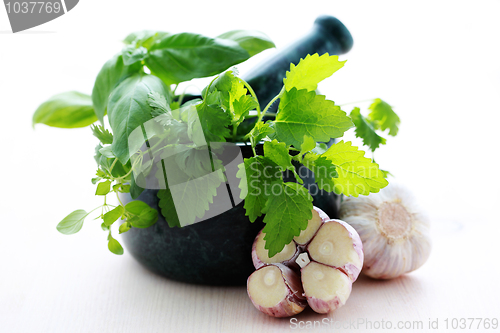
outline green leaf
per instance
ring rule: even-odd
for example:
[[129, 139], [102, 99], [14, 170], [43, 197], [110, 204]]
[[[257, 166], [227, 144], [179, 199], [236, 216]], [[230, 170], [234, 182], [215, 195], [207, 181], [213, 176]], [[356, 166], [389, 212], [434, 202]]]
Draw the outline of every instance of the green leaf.
[[284, 142], [279, 142], [275, 139], [273, 140], [264, 142], [264, 156], [269, 159], [282, 168], [282, 170], [290, 170], [295, 169], [291, 162], [291, 157], [289, 154], [288, 148]]
[[232, 66], [246, 60], [250, 57], [249, 53], [236, 42], [231, 40], [207, 37], [202, 35], [190, 33], [181, 33], [164, 36], [149, 48], [149, 55], [144, 62], [153, 74], [159, 77], [168, 84], [175, 84], [197, 78], [207, 77], [218, 74]]
[[251, 140], [254, 147], [263, 139], [267, 136], [268, 136], [274, 133], [274, 128], [271, 128], [269, 124], [261, 122], [260, 122], [256, 124], [256, 125], [252, 130], [250, 136], [251, 134]]
[[380, 129], [384, 131], [389, 128], [389, 135], [396, 136], [399, 130], [398, 125], [400, 124], [400, 120], [399, 116], [395, 113], [390, 105], [380, 99], [375, 99], [373, 103], [369, 107], [371, 112], [368, 117], [374, 125], [375, 129]]
[[[219, 103], [232, 114], [232, 123], [240, 123], [250, 110], [254, 109], [259, 105], [253, 96], [247, 95], [247, 91], [241, 79], [235, 76], [232, 71], [229, 70], [220, 75], [213, 83], [210, 88], [211, 93], [218, 91], [222, 99]], [[213, 99], [214, 94], [209, 95]]]
[[245, 30], [232, 30], [216, 37], [222, 39], [232, 40], [236, 42], [244, 49], [248, 52], [251, 57], [267, 49], [276, 47], [275, 45], [268, 36], [263, 33], [259, 31]]
[[151, 108], [148, 101], [149, 94], [155, 91], [166, 96], [168, 89], [160, 79], [152, 75], [140, 74], [136, 74], [122, 81], [109, 97], [108, 113], [110, 125], [113, 131], [114, 138], [112, 146], [112, 151], [118, 158], [122, 164], [126, 164], [133, 152], [129, 152], [129, 135], [137, 128], [152, 118], [151, 113]]
[[152, 92], [148, 94], [148, 102], [151, 107], [151, 113], [152, 117], [156, 117], [160, 115], [169, 113], [171, 110], [168, 102], [165, 96], [157, 92]]
[[368, 195], [370, 193], [377, 193], [382, 188], [388, 185], [388, 183], [379, 167], [368, 158], [364, 157], [365, 152], [350, 144], [352, 143], [341, 141], [331, 146], [321, 157], [325, 157], [335, 165], [338, 177], [333, 180], [335, 184], [334, 191], [338, 194], [342, 193], [348, 196]]
[[172, 195], [169, 189], [159, 190], [157, 194], [159, 201], [158, 205], [161, 210], [161, 212], [167, 222], [171, 228], [174, 227], [181, 227], [181, 226], [175, 205]]
[[115, 155], [113, 153], [110, 145], [108, 145], [100, 149], [99, 150], [99, 151], [104, 157], [109, 158], [115, 158]]
[[57, 230], [61, 233], [67, 235], [73, 234], [78, 232], [82, 228], [84, 220], [88, 214], [85, 210], [75, 210], [64, 218], [57, 226]]
[[222, 168], [222, 162], [205, 146], [201, 148], [191, 148], [178, 152], [175, 156], [176, 167], [178, 167], [180, 173], [181, 171], [186, 174], [178, 177], [179, 181], [183, 176], [187, 182], [190, 178], [197, 178], [202, 177], [214, 171]]
[[103, 119], [107, 109], [109, 96], [115, 87], [127, 77], [135, 73], [142, 71], [142, 65], [138, 63], [128, 66], [124, 65], [122, 54], [118, 54], [104, 64], [96, 78], [92, 92], [92, 100], [97, 118], [100, 120], [101, 124], [103, 124]]
[[244, 168], [240, 166], [240, 170], [237, 173], [237, 177], [240, 178], [240, 184], [239, 186], [242, 190], [240, 198], [245, 200], [244, 207], [247, 215], [252, 223], [262, 214], [268, 198], [274, 195], [273, 188], [281, 188], [281, 184], [283, 183], [281, 170], [278, 165], [268, 158], [261, 156], [250, 157], [244, 159]]
[[296, 172], [295, 168], [291, 162], [292, 158], [289, 153], [286, 144], [283, 142], [279, 142], [275, 139], [271, 141], [266, 141], [264, 144], [264, 156], [268, 158], [279, 166], [283, 171], [288, 170], [292, 171], [297, 181], [301, 184], [304, 182]]
[[101, 125], [92, 125], [91, 128], [94, 136], [99, 139], [102, 144], [112, 144], [113, 140], [113, 135], [106, 129]]
[[316, 144], [315, 140], [311, 137], [307, 135], [304, 135], [303, 142], [300, 148], [300, 154], [302, 155], [307, 152], [312, 150], [312, 149], [316, 148]]
[[[226, 142], [225, 138], [230, 136], [230, 131], [228, 127], [231, 123], [230, 115], [223, 110], [219, 105], [214, 104], [210, 105], [205, 101], [196, 105], [197, 116], [205, 137], [206, 142]], [[192, 128], [192, 122], [195, 118], [193, 117], [189, 123], [191, 123], [187, 126]], [[209, 96], [214, 95], [213, 91]]]
[[333, 192], [335, 187], [334, 177], [335, 178], [339, 177], [338, 176], [335, 165], [329, 160], [326, 157], [317, 155], [313, 153], [309, 153], [304, 156], [303, 164], [314, 173], [315, 179], [319, 189], [329, 192]]
[[113, 185], [113, 191], [117, 191], [123, 193], [129, 193], [130, 191], [130, 185], [127, 185], [120, 183], [118, 184]]
[[104, 224], [109, 227], [110, 226], [121, 217], [124, 212], [124, 210], [123, 206], [119, 205], [112, 210], [104, 214], [103, 217]]
[[126, 212], [131, 213], [131, 216], [127, 217], [127, 221], [134, 227], [139, 228], [146, 228], [156, 223], [158, 219], [158, 214], [157, 210], [152, 208], [147, 204], [141, 201], [137, 200], [136, 201], [132, 201], [128, 203], [125, 207]]
[[132, 171], [131, 175], [130, 184], [130, 194], [132, 198], [133, 199], [137, 199], [139, 196], [144, 190], [144, 189], [136, 184], [134, 173]]
[[360, 113], [360, 109], [356, 107], [351, 111], [350, 116], [356, 127], [355, 131], [356, 137], [361, 138], [366, 146], [370, 147], [371, 150], [374, 151], [382, 144], [386, 144], [386, 139], [380, 136], [376, 133], [374, 128], [371, 122], [370, 122], [364, 117]]
[[258, 103], [254, 97], [250, 95], [243, 95], [237, 100], [233, 101], [232, 109], [233, 115], [233, 121], [239, 123], [243, 121], [245, 117], [249, 114], [249, 111], [257, 108], [258, 104]]
[[112, 235], [110, 234], [108, 242], [108, 249], [113, 253], [117, 255], [123, 255], [124, 251], [123, 247], [121, 245], [117, 240], [110, 236]]
[[108, 180], [98, 184], [95, 195], [105, 195], [109, 193], [110, 191], [111, 186], [111, 182], [112, 181]]
[[225, 184], [225, 177], [220, 167], [220, 163], [214, 159], [214, 167], [212, 170], [212, 164], [206, 148], [204, 157], [203, 150], [194, 149], [164, 158], [161, 162], [158, 168], [159, 172], [163, 173], [164, 177], [157, 176], [158, 179], [162, 178], [167, 181], [161, 182], [165, 189], [158, 192], [159, 202], [159, 206], [162, 212], [170, 226], [186, 226], [194, 223], [197, 218], [203, 218], [209, 209], [209, 205], [213, 203], [213, 199], [217, 194], [217, 189]]
[[317, 89], [317, 84], [323, 80], [329, 77], [338, 70], [344, 66], [345, 61], [338, 61], [338, 55], [329, 56], [328, 52], [320, 56], [317, 53], [313, 55], [307, 55], [306, 58], [300, 60], [299, 64], [296, 66], [292, 63], [290, 66], [290, 71], [286, 73], [286, 77], [284, 80], [284, 84], [287, 91], [289, 91], [293, 88], [296, 88], [297, 90], [306, 89], [309, 91], [313, 91]]
[[264, 236], [265, 244], [265, 248], [268, 249], [269, 257], [272, 257], [283, 249], [285, 245], [291, 242], [294, 236], [298, 236], [302, 230], [306, 230], [308, 222], [312, 217], [312, 208], [313, 210], [312, 198], [306, 189], [301, 185], [294, 183], [284, 183], [280, 192], [270, 196], [266, 204], [264, 222], [266, 224], [263, 231], [266, 235]]
[[131, 229], [132, 225], [130, 223], [126, 222], [124, 223], [122, 223], [119, 228], [119, 234], [125, 233], [126, 232]]
[[274, 126], [278, 140], [300, 149], [305, 135], [312, 137], [317, 142], [326, 142], [333, 138], [337, 138], [342, 136], [344, 132], [353, 126], [352, 121], [340, 107], [335, 105], [333, 101], [328, 100], [322, 95], [316, 95], [314, 91], [299, 90], [293, 88], [289, 91], [284, 93], [279, 106], [279, 111], [274, 122]]
[[320, 155], [327, 151], [329, 147], [324, 143], [316, 143], [316, 147], [313, 149], [312, 150], [313, 153]]
[[[124, 165], [119, 161], [115, 162], [115, 158], [109, 158], [103, 155], [101, 151], [103, 148], [101, 144], [98, 144], [95, 149], [95, 154], [94, 158], [101, 169], [103, 169], [99, 171], [103, 174], [97, 176], [104, 178], [110, 178], [110, 176], [117, 177], [121, 177], [127, 174], [131, 167], [130, 161]], [[110, 153], [109, 148], [103, 152], [107, 153], [112, 154], [112, 150]], [[113, 167], [111, 170], [111, 165]]]
[[141, 46], [140, 46], [136, 48], [136, 47], [132, 45], [128, 45], [123, 48], [122, 52], [123, 62], [125, 66], [129, 66], [143, 60], [147, 57], [148, 53], [147, 49]]
[[166, 32], [147, 30], [142, 30], [144, 31], [139, 31], [131, 33], [122, 41], [126, 44], [131, 44], [137, 46], [142, 46], [148, 49], [158, 40], [170, 34]]
[[67, 128], [74, 128], [85, 127], [97, 121], [90, 96], [75, 91], [71, 91], [56, 95], [40, 105], [35, 112], [33, 116], [33, 126], [38, 123], [42, 123], [52, 127]]

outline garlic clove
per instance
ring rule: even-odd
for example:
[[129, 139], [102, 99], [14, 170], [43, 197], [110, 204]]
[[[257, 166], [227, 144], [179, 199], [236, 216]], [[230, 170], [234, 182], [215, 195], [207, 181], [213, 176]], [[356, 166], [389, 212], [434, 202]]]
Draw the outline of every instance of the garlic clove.
[[313, 212], [312, 210], [313, 218], [308, 221], [308, 225], [306, 229], [301, 231], [300, 235], [294, 237], [294, 241], [299, 245], [304, 245], [308, 243], [314, 236], [322, 224], [326, 221], [330, 219], [327, 214], [317, 207], [313, 207]]
[[348, 224], [343, 221], [331, 219], [325, 222], [320, 228], [314, 237], [308, 245], [307, 250], [312, 260], [333, 267], [338, 268], [346, 273], [353, 282], [357, 279], [363, 265], [364, 256], [363, 253], [363, 246], [360, 238], [357, 232]]
[[274, 317], [288, 317], [299, 313], [303, 311], [307, 305], [306, 298], [302, 295], [304, 294], [299, 275], [284, 265], [278, 264], [264, 266], [252, 273], [247, 281], [247, 292], [254, 306], [260, 311]]
[[284, 249], [271, 258], [269, 258], [267, 249], [265, 249], [265, 239], [264, 241], [265, 234], [261, 230], [256, 237], [252, 246], [252, 260], [255, 268], [258, 269], [265, 265], [277, 263], [282, 263], [286, 264], [291, 263], [293, 267], [293, 263], [298, 254], [297, 246], [293, 240], [289, 244], [285, 245]]
[[301, 275], [304, 292], [307, 298], [307, 302], [316, 313], [328, 313], [344, 305], [350, 295], [352, 287], [352, 282], [350, 278], [339, 269], [321, 264], [316, 262], [311, 262], [301, 270]]
[[413, 271], [423, 265], [428, 258], [431, 250], [430, 225], [429, 220], [417, 205], [409, 190], [401, 185], [392, 183], [378, 193], [373, 193], [366, 197], [347, 197], [341, 205], [340, 217], [354, 228], [358, 233], [363, 244], [365, 259], [363, 269], [363, 273], [373, 278], [388, 279], [397, 277], [405, 273]]

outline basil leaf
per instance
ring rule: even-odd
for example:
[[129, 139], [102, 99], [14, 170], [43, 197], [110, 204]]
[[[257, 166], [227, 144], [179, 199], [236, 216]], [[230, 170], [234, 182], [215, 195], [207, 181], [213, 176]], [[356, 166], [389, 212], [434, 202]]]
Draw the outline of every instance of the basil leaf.
[[76, 233], [82, 228], [84, 220], [88, 214], [85, 210], [75, 210], [64, 218], [57, 226], [57, 229], [60, 233], [68, 235]]
[[108, 113], [110, 125], [113, 131], [114, 140], [112, 146], [112, 151], [124, 165], [129, 160], [131, 153], [129, 150], [129, 135], [138, 127], [142, 125], [147, 121], [152, 119], [151, 108], [148, 102], [148, 95], [154, 91], [169, 97], [168, 91], [168, 87], [158, 78], [152, 75], [142, 74], [136, 74], [122, 81], [113, 91], [109, 98]]
[[133, 215], [127, 218], [128, 222], [134, 227], [139, 228], [145, 228], [150, 226], [156, 223], [158, 219], [158, 211], [152, 208], [147, 204], [141, 201], [131, 201], [124, 207], [127, 212]]
[[147, 49], [141, 46], [137, 48], [132, 45], [127, 45], [129, 46], [124, 47], [122, 51], [123, 63], [127, 66], [134, 64], [146, 58], [147, 54]]
[[104, 224], [109, 227], [110, 226], [117, 220], [121, 217], [124, 211], [124, 210], [123, 206], [119, 205], [112, 210], [104, 214], [103, 217]]
[[93, 87], [92, 96], [92, 100], [97, 118], [100, 120], [102, 125], [104, 116], [106, 114], [109, 96], [116, 86], [127, 77], [134, 73], [140, 72], [142, 70], [142, 66], [139, 62], [130, 66], [126, 66], [123, 61], [123, 58], [121, 54], [117, 54], [111, 59], [105, 63], [98, 74]]
[[167, 35], [170, 34], [166, 32], [147, 30], [142, 31], [134, 32], [130, 34], [122, 41], [126, 44], [132, 44], [138, 46], [142, 46], [148, 49], [158, 40]]
[[121, 245], [117, 240], [110, 236], [108, 242], [108, 249], [113, 253], [119, 255], [123, 255], [124, 251], [123, 247]]
[[70, 91], [56, 95], [52, 97], [38, 107], [33, 116], [33, 126], [38, 123], [42, 123], [52, 127], [67, 128], [76, 128], [89, 126], [97, 120], [92, 104], [92, 100], [88, 95], [74, 91]]
[[216, 37], [222, 39], [232, 40], [236, 42], [244, 49], [248, 52], [251, 57], [267, 49], [276, 47], [275, 45], [268, 36], [263, 33], [259, 31], [247, 30], [232, 30]]
[[168, 84], [175, 84], [197, 78], [212, 76], [221, 72], [232, 66], [248, 59], [251, 55], [236, 42], [228, 39], [212, 38], [197, 34], [191, 33], [181, 33], [177, 34], [169, 35], [163, 37], [150, 47], [148, 57], [145, 61], [146, 65], [154, 75], [158, 76]]

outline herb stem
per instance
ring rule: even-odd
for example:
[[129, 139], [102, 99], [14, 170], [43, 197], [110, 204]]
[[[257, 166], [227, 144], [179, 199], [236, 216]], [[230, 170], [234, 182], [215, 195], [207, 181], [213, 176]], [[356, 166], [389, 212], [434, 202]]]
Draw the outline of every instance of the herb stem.
[[256, 108], [259, 118], [262, 112], [261, 111], [261, 110], [259, 102], [257, 97], [252, 87], [244, 80], [238, 77], [239, 81], [243, 83], [243, 84], [247, 89], [255, 100], [256, 100], [257, 104], [257, 106]]
[[254, 156], [255, 158], [257, 155], [253, 142], [252, 145], [251, 145]]
[[109, 173], [111, 174], [112, 173], [112, 169], [113, 169], [118, 160], [118, 158], [115, 158], [112, 164], [109, 169]]
[[115, 191], [116, 195], [117, 198], [120, 205], [123, 206], [124, 206], [120, 199], [117, 191]]
[[[281, 98], [284, 93], [285, 89], [284, 85], [283, 87], [278, 95], [275, 96], [267, 105], [258, 117], [257, 121], [255, 122], [254, 127], [244, 136], [244, 140], [245, 139], [249, 138], [252, 134], [251, 134], [259, 122], [263, 120], [261, 119], [266, 115], [267, 111], [277, 99]], [[270, 113], [270, 115], [272, 115], [276, 116], [276, 113]]]
[[142, 163], [142, 155], [143, 157], [142, 153], [141, 156], [137, 158], [134, 162], [134, 163], [128, 173], [123, 176], [116, 178], [113, 179], [121, 183], [121, 181], [131, 174], [136, 166], [137, 166], [139, 159], [141, 162], [139, 163]]
[[275, 96], [267, 105], [259, 117], [256, 123], [256, 124], [261, 121], [263, 117], [266, 113], [267, 111], [277, 99], [281, 98], [285, 90], [285, 89], [284, 85], [283, 87], [278, 95]]
[[234, 125], [233, 123], [233, 130], [232, 134], [233, 138], [233, 141], [235, 141], [237, 135], [237, 131], [238, 125], [236, 122]]

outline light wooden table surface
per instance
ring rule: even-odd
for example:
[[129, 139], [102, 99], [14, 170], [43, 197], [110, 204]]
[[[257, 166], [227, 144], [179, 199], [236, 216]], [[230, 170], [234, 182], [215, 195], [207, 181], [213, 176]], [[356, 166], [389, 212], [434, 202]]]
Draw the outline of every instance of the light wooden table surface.
[[[78, 251], [78, 247], [88, 247], [88, 237], [80, 237], [60, 250], [46, 244], [59, 236], [31, 239], [28, 250], [22, 246], [8, 248], [2, 247], [2, 273], [0, 277], [0, 326], [3, 332], [262, 332], [287, 332], [305, 329], [316, 322], [315, 331], [365, 332], [378, 327], [407, 327], [409, 332], [443, 332], [448, 318], [450, 332], [453, 318], [499, 318], [500, 272], [497, 257], [499, 228], [490, 223], [487, 233], [467, 226], [458, 221], [449, 226], [453, 232], [433, 231], [435, 246], [428, 262], [418, 271], [393, 280], [379, 281], [362, 276], [354, 283], [352, 293], [345, 306], [328, 315], [319, 315], [309, 309], [291, 319], [276, 319], [261, 313], [254, 308], [247, 295], [245, 287], [211, 287], [186, 284], [169, 280], [149, 272], [127, 255], [118, 260], [113, 256], [101, 253], [102, 248], [97, 251]], [[429, 329], [429, 322], [438, 320], [439, 330]], [[486, 332], [495, 330], [476, 329], [477, 320], [472, 330], [457, 331]], [[95, 238], [96, 245], [104, 240]]]
[[[320, 322], [314, 331], [337, 332], [394, 331], [435, 332], [447, 331], [460, 332], [493, 332], [475, 322], [470, 329], [452, 329], [453, 318], [500, 318], [500, 248], [498, 126], [500, 122], [500, 45], [498, 41], [500, 26], [498, 1], [463, 2], [459, 1], [251, 1], [242, 12], [235, 8], [234, 1], [161, 2], [154, 0], [135, 2], [128, 0], [84, 0], [68, 14], [24, 34], [9, 35], [5, 12], [0, 7], [0, 141], [2, 148], [0, 162], [0, 332], [12, 333], [191, 332], [290, 332]], [[90, 181], [95, 171], [93, 157], [95, 142], [88, 129], [60, 130], [37, 125], [35, 132], [31, 126], [31, 115], [38, 105], [53, 94], [69, 90], [90, 93], [98, 68], [121, 47], [119, 41], [129, 32], [146, 28], [176, 32], [191, 31], [213, 36], [232, 29], [258, 29], [264, 31], [281, 47], [307, 31], [316, 17], [324, 13], [338, 16], [354, 35], [355, 47], [342, 59], [349, 59], [345, 67], [320, 86], [320, 90], [340, 104], [379, 96], [394, 105], [402, 120], [400, 134], [375, 153], [377, 162], [410, 188], [431, 216], [434, 247], [428, 263], [415, 272], [391, 281], [378, 281], [362, 277], [354, 283], [352, 293], [346, 305], [330, 315], [320, 315], [307, 310], [295, 317], [296, 322], [268, 317], [255, 309], [248, 298], [245, 287], [224, 288], [190, 285], [164, 279], [144, 269], [127, 253], [119, 258], [106, 249], [106, 235], [97, 224], [88, 219], [79, 235], [62, 236], [54, 229], [58, 221], [75, 209], [91, 209], [101, 204]], [[256, 60], [240, 67], [242, 73], [266, 57], [258, 55]], [[437, 321], [438, 329], [429, 329], [429, 322]], [[407, 325], [407, 329], [397, 329], [397, 325]]]

